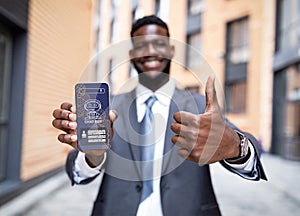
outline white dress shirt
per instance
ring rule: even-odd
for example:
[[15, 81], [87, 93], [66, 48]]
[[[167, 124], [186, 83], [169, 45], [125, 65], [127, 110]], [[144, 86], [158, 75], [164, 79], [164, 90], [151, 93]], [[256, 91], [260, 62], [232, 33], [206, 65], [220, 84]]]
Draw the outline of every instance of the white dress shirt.
[[137, 96], [136, 104], [137, 110], [137, 114], [138, 122], [141, 122], [145, 114], [146, 110], [146, 106], [145, 101], [152, 95], [156, 95], [157, 99], [152, 107], [152, 111], [154, 116], [155, 128], [155, 143], [154, 162], [153, 171], [154, 175], [153, 184], [153, 192], [140, 204], [137, 212], [137, 216], [163, 216], [162, 210], [160, 192], [160, 188], [161, 172], [164, 146], [164, 142], [169, 113], [170, 102], [175, 89], [175, 85], [174, 80], [171, 80], [155, 92], [152, 91], [140, 84], [139, 83], [136, 90]]
[[[143, 201], [138, 207], [137, 216], [163, 216], [161, 203], [160, 188], [161, 173], [163, 154], [165, 134], [169, 113], [169, 109], [172, 96], [175, 90], [175, 81], [170, 78], [169, 82], [156, 91], [154, 92], [140, 84], [137, 85], [136, 92], [137, 100], [136, 98], [137, 115], [138, 121], [141, 122], [145, 114], [146, 108], [145, 102], [151, 95], [155, 95], [158, 100], [152, 105], [152, 111], [154, 115], [155, 125], [155, 137], [156, 141], [155, 146], [153, 173], [154, 173], [153, 188], [152, 194]], [[101, 169], [106, 159], [106, 153], [102, 164], [92, 169], [85, 161], [85, 154], [80, 151], [75, 161], [74, 172], [74, 182], [79, 183], [85, 179], [99, 174], [100, 169], [103, 176], [104, 170]], [[231, 164], [225, 161], [229, 165], [237, 170], [250, 171], [253, 169], [254, 161], [254, 148], [251, 143], [250, 146], [251, 155], [248, 161], [243, 164]]]

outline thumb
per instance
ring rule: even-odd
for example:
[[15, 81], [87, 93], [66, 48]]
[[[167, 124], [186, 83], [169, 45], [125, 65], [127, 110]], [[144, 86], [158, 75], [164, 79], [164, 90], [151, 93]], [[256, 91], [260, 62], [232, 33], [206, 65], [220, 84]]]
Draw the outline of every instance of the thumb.
[[112, 122], [113, 122], [117, 119], [118, 115], [118, 112], [115, 110], [110, 110], [109, 113], [109, 117], [111, 121]]
[[208, 112], [208, 111], [219, 110], [219, 107], [216, 94], [215, 85], [214, 86], [215, 80], [215, 75], [210, 75], [206, 83], [205, 93], [206, 97], [206, 107], [205, 111]]

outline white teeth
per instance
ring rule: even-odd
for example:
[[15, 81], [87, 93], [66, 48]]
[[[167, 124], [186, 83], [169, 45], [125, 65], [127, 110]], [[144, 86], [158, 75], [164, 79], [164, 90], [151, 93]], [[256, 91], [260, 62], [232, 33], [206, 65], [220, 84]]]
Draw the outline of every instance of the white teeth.
[[159, 63], [159, 61], [155, 60], [151, 60], [153, 61], [146, 61], [144, 64], [145, 66], [150, 67], [156, 67]]

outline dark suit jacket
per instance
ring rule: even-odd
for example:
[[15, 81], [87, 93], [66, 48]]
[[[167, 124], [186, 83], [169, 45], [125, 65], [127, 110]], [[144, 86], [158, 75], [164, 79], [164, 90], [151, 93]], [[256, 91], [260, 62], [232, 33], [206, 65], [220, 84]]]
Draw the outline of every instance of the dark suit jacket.
[[[137, 135], [138, 127], [135, 100], [135, 91], [128, 93], [119, 95], [111, 99], [111, 107], [119, 112], [119, 118], [114, 122], [115, 133], [111, 143], [111, 150], [108, 151], [104, 177], [98, 195], [94, 204], [93, 215], [103, 215], [107, 216], [120, 215], [136, 215], [141, 194], [142, 184], [140, 175], [141, 173], [141, 166], [135, 162], [140, 160], [140, 150], [137, 144], [139, 139]], [[169, 116], [165, 140], [163, 165], [160, 189], [161, 193], [162, 209], [165, 216], [181, 216], [220, 215], [219, 209], [212, 186], [209, 165], [200, 166], [195, 163], [183, 160], [177, 153], [178, 147], [172, 144], [171, 137], [175, 134], [170, 130], [170, 125], [173, 121], [173, 113], [184, 110], [194, 113], [203, 113], [205, 109], [205, 98], [199, 94], [191, 95], [190, 93], [176, 89], [170, 105]], [[266, 177], [265, 176], [258, 156], [259, 152], [256, 148], [256, 170], [251, 173], [243, 174], [222, 163], [227, 169], [240, 175], [245, 178], [256, 180]], [[68, 157], [66, 165], [67, 173], [74, 184], [72, 170], [77, 151], [72, 151]], [[252, 143], [256, 146], [257, 142], [254, 137], [249, 136]], [[90, 182], [93, 178], [82, 181], [83, 184]]]

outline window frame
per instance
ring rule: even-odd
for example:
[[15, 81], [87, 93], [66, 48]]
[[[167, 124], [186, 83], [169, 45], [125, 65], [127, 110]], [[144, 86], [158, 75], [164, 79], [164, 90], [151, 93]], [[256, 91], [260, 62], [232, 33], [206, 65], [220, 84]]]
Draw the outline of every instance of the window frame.
[[[1, 133], [0, 142], [0, 150], [1, 148], [0, 157], [0, 182], [5, 181], [6, 177], [7, 169], [7, 157], [6, 159], [7, 151], [7, 144], [4, 143], [8, 143], [9, 121], [9, 104], [10, 100], [9, 99], [11, 94], [10, 91], [11, 70], [12, 62], [12, 36], [9, 30], [5, 26], [0, 24], [0, 35], [2, 33], [5, 44], [5, 49], [3, 63], [3, 71], [0, 71], [0, 73], [3, 72], [3, 81], [2, 79], [3, 88], [1, 92], [0, 92], [2, 100], [2, 105], [0, 108], [0, 135]], [[1, 100], [0, 103], [1, 106]]]
[[[194, 14], [190, 13], [191, 1], [192, 0], [188, 0], [187, 3], [187, 11], [186, 34], [186, 41], [187, 45], [185, 51], [185, 67], [188, 69], [192, 65], [190, 61], [190, 53], [195, 53], [195, 51], [201, 52], [201, 48], [200, 46], [200, 50], [194, 50], [195, 49], [192, 49], [190, 42], [190, 38], [195, 35], [200, 34], [200, 38], [201, 37], [202, 21], [202, 14], [203, 10], [199, 10], [199, 12]], [[201, 45], [201, 40], [200, 43]]]
[[[186, 39], [187, 43], [186, 50], [186, 57], [185, 62], [186, 68], [193, 69], [197, 69], [195, 68], [201, 67], [201, 61], [197, 60], [195, 64], [195, 62], [193, 63], [194, 58], [193, 60], [194, 55], [200, 53], [202, 48], [201, 33], [199, 30], [199, 32], [195, 32], [193, 33], [187, 34]], [[199, 41], [200, 45], [200, 47], [199, 48], [192, 45], [194, 44], [191, 43], [191, 39], [193, 36], [197, 36], [198, 34], [200, 37]]]
[[[232, 45], [232, 39], [235, 38], [231, 31], [234, 25], [238, 25], [246, 20], [245, 24], [248, 28], [247, 32], [248, 34], [247, 39], [248, 39], [247, 43], [248, 53], [250, 53], [249, 38], [249, 20], [250, 20], [249, 16], [245, 16], [231, 21], [227, 23], [226, 28], [226, 43], [225, 66], [225, 85], [224, 83], [225, 89], [226, 107], [226, 111], [230, 113], [246, 113], [247, 109], [247, 81], [248, 65], [249, 57], [244, 61], [235, 63], [230, 61], [230, 53]], [[235, 87], [240, 86], [243, 82], [246, 85], [241, 89], [245, 93], [241, 97], [239, 101], [241, 101], [245, 104], [236, 107], [232, 107], [232, 95]]]

